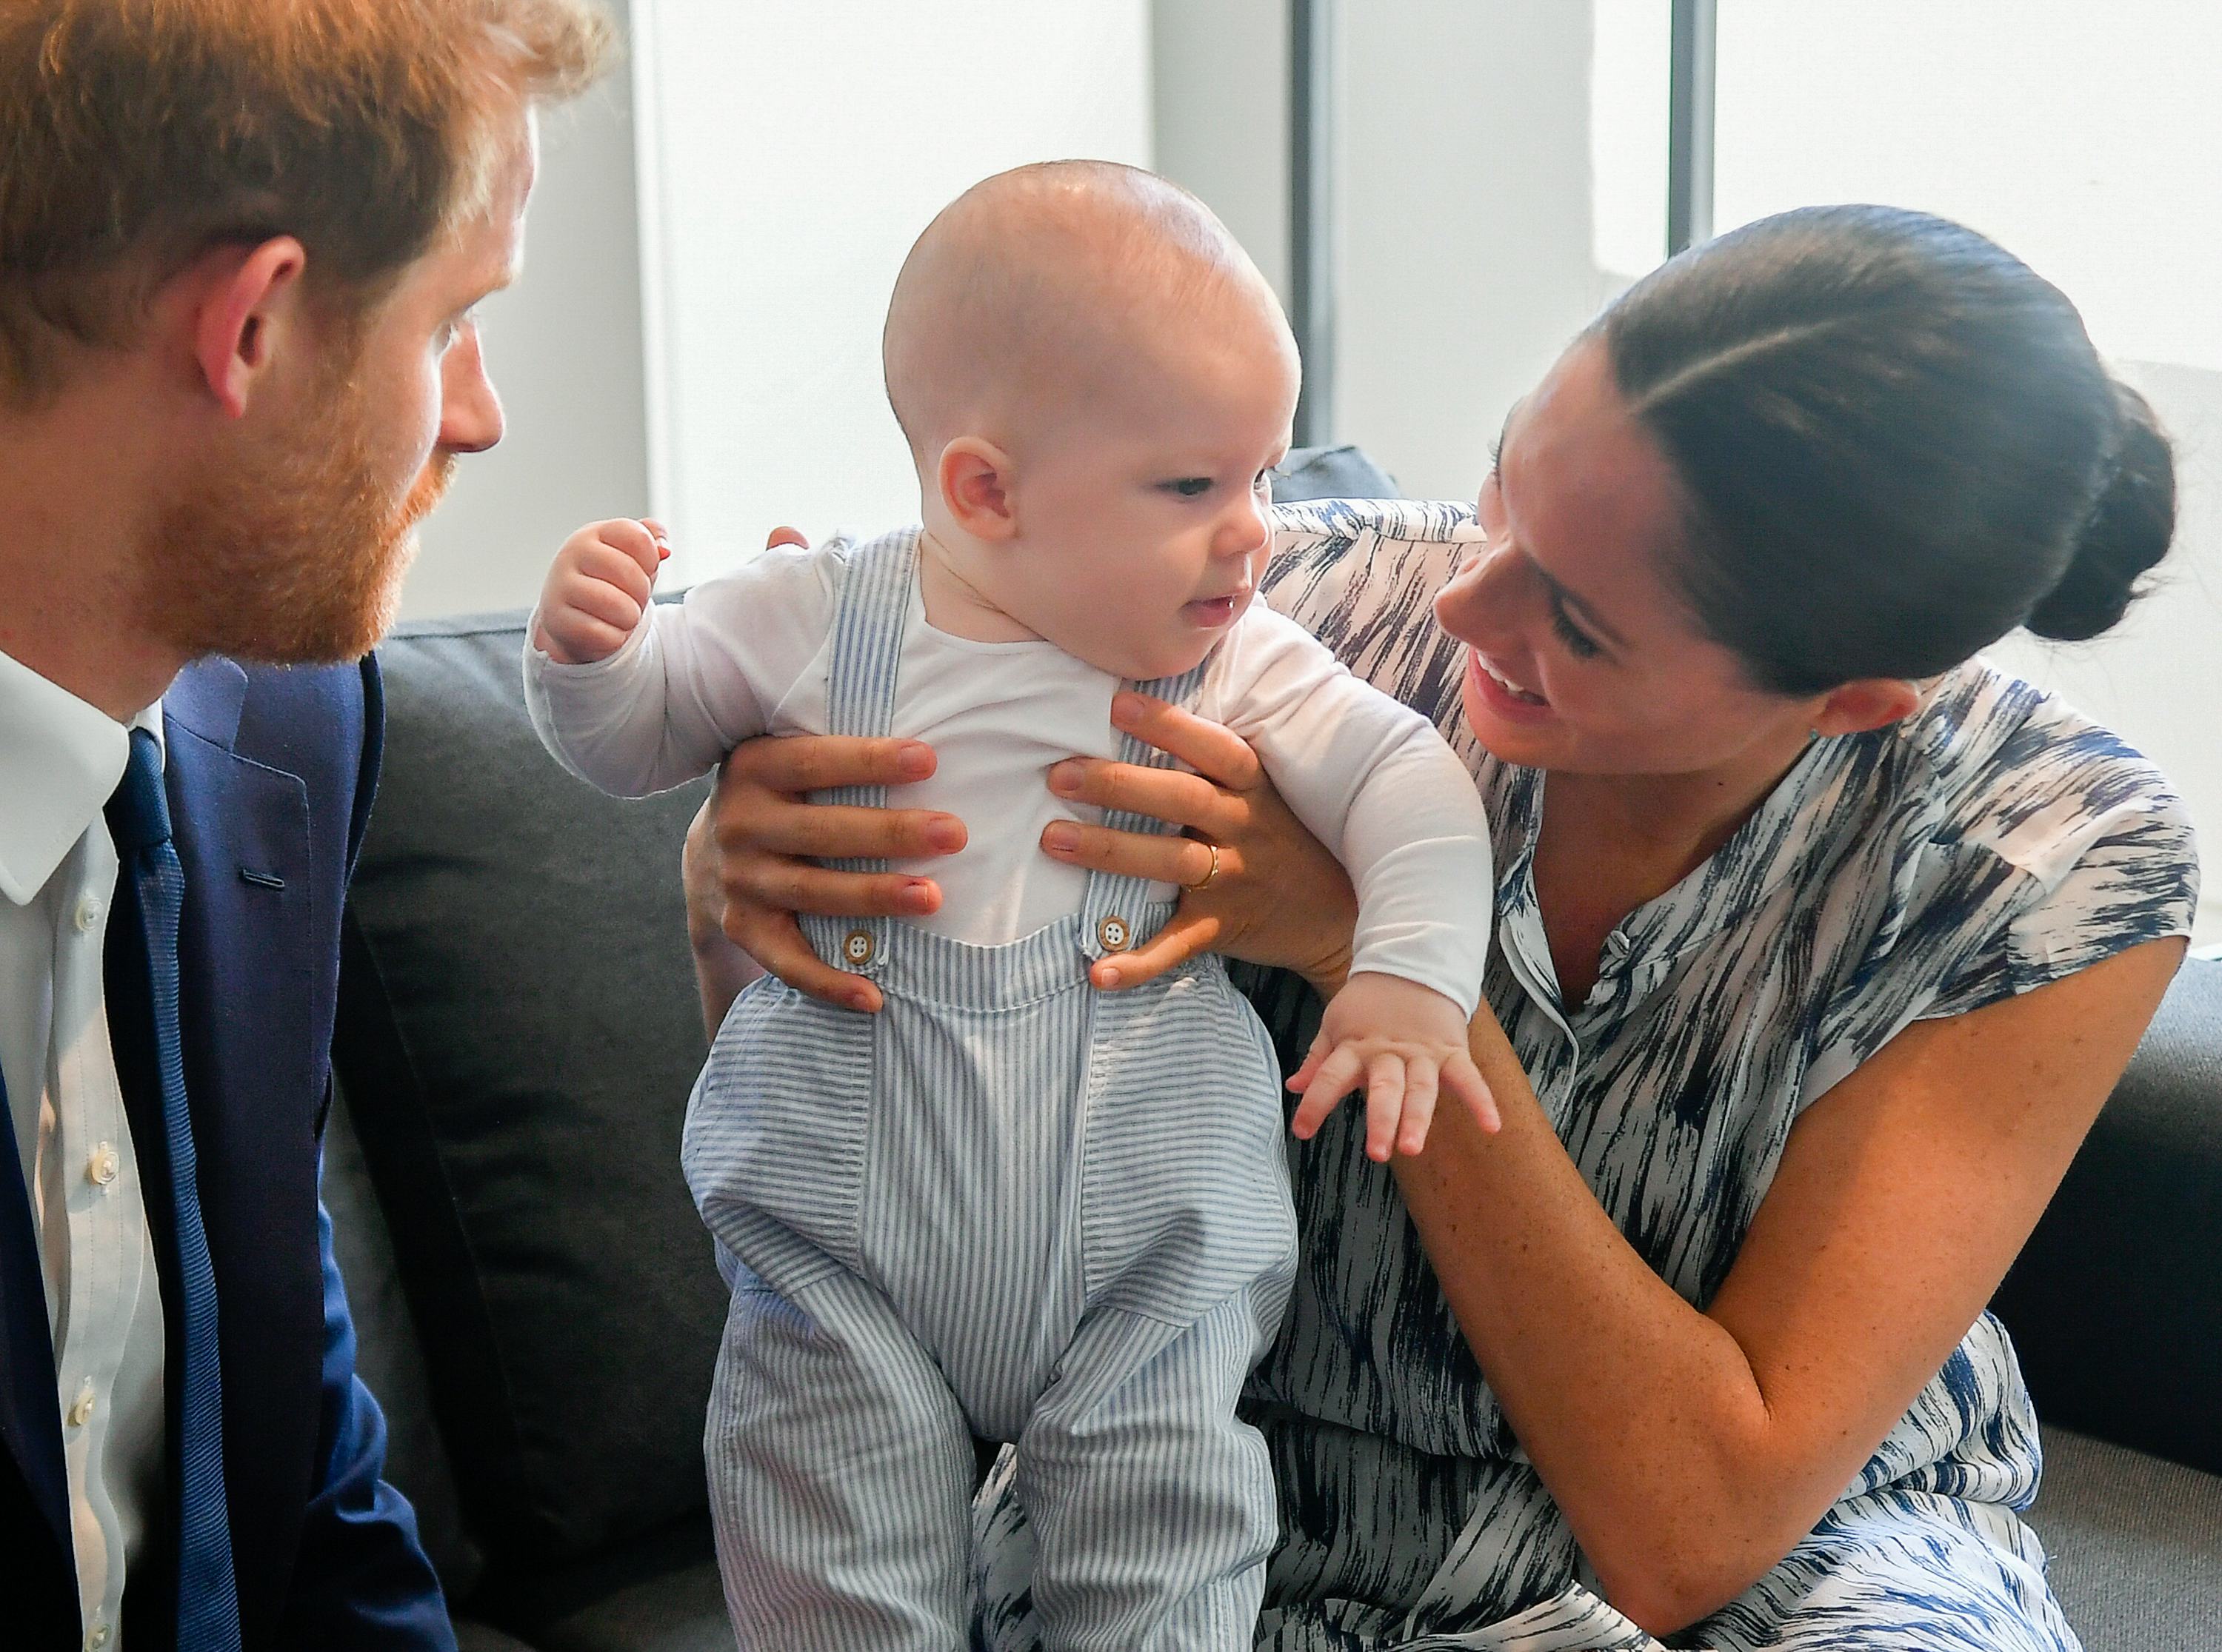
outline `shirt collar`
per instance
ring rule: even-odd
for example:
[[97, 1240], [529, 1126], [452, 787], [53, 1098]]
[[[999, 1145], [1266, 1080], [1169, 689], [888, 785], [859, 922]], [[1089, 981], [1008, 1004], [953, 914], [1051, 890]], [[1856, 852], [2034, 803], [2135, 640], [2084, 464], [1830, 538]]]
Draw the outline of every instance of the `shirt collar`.
[[[1847, 848], [1845, 835], [1825, 829], [1843, 798], [1863, 790], [1889, 743], [1884, 733], [1821, 739], [1810, 744], [1754, 812], [1709, 859], [1669, 890], [1628, 914], [1604, 942], [1596, 983], [1584, 1006], [1559, 1006], [1578, 1022], [1616, 1003], [1622, 1011], [1642, 1000], [1689, 948], [1736, 923], [1774, 891], [1804, 884], [1818, 858]], [[1533, 884], [1532, 865], [1545, 803], [1546, 777], [1542, 770], [1516, 769], [1491, 800], [1491, 818], [1499, 823], [1498, 939], [1517, 969], [1550, 990], [1530, 985], [1530, 994], [1547, 1008], [1558, 1001], [1557, 978]]]
[[123, 724], [0, 651], [0, 894], [20, 906], [34, 900], [112, 795], [128, 762], [129, 730], [145, 727], [165, 748], [160, 701]]

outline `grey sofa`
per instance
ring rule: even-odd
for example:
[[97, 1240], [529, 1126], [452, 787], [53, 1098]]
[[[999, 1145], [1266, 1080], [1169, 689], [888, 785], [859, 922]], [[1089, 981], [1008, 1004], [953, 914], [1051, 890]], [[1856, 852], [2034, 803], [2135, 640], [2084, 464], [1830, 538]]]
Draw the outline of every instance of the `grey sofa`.
[[[469, 1649], [571, 1652], [725, 1652], [732, 1647], [713, 1566], [700, 1456], [700, 1423], [725, 1298], [676, 1166], [684, 1102], [703, 1052], [675, 881], [676, 848], [701, 785], [639, 804], [607, 801], [543, 758], [524, 717], [518, 669], [521, 614], [405, 626], [383, 649], [388, 711], [386, 773], [350, 906], [336, 1054], [339, 1086], [324, 1173], [361, 1337], [362, 1368], [389, 1415], [392, 1477], [413, 1499]], [[2047, 1421], [2048, 1480], [2032, 1520], [2054, 1553], [2056, 1586], [2093, 1652], [2222, 1647], [2222, 963], [2188, 967], [2043, 1226], [1999, 1297]], [[1337, 449], [1296, 461], [1282, 496], [1376, 495], [1391, 491], [1359, 454]]]

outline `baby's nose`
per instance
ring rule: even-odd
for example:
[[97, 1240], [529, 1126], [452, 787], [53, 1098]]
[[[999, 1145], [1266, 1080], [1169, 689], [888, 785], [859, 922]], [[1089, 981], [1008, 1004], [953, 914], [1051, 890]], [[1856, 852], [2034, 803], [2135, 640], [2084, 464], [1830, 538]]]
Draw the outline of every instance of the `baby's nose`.
[[1254, 552], [1270, 536], [1271, 526], [1264, 504], [1252, 495], [1223, 518], [1214, 548], [1217, 554], [1227, 556], [1246, 555]]

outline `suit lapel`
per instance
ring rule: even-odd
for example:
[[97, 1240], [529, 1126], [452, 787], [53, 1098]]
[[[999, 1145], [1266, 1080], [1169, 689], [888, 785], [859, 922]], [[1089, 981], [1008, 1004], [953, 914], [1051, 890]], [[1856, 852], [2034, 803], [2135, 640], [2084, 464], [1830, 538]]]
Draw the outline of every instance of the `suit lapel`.
[[202, 1211], [217, 1276], [228, 1488], [242, 1613], [281, 1582], [260, 1572], [290, 1565], [303, 1511], [298, 1488], [311, 1480], [320, 1374], [322, 1293], [314, 1142], [317, 1067], [311, 827], [307, 786], [298, 776], [243, 755], [240, 715], [247, 679], [229, 661], [209, 660], [189, 669], [165, 701], [170, 741], [165, 777], [186, 890], [180, 937], [181, 1027]]

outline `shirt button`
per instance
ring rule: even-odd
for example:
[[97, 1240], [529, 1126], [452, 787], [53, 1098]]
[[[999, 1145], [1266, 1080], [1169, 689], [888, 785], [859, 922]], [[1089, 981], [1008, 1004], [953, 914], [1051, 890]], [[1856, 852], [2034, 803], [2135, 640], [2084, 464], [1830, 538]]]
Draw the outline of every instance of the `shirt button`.
[[99, 1652], [108, 1644], [110, 1638], [110, 1629], [104, 1623], [96, 1623], [86, 1635], [85, 1644], [90, 1652]]
[[66, 1421], [71, 1427], [82, 1427], [90, 1420], [95, 1409], [96, 1399], [91, 1387], [89, 1384], [81, 1389], [66, 1413]]
[[100, 921], [104, 910], [104, 904], [97, 897], [88, 895], [80, 898], [74, 910], [72, 917], [75, 928], [81, 933], [88, 932]]
[[116, 1180], [120, 1172], [120, 1155], [111, 1144], [102, 1142], [96, 1146], [88, 1162], [86, 1172], [89, 1180], [97, 1186], [106, 1187]]

